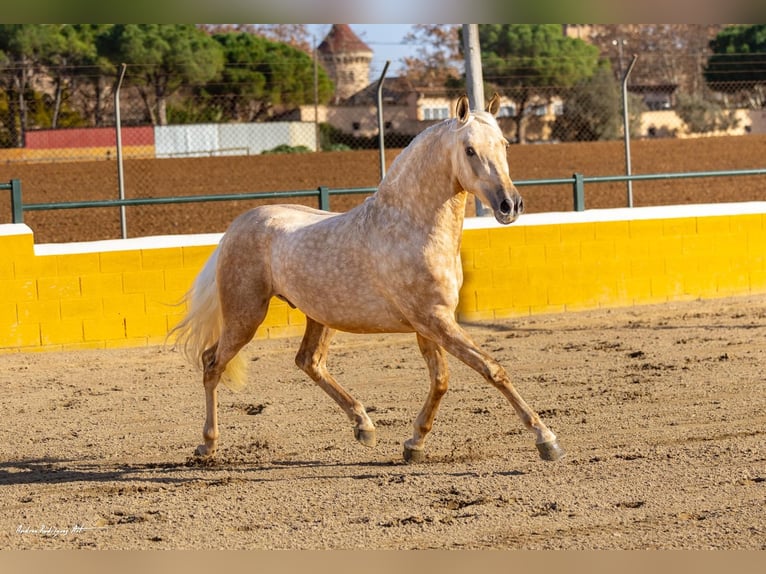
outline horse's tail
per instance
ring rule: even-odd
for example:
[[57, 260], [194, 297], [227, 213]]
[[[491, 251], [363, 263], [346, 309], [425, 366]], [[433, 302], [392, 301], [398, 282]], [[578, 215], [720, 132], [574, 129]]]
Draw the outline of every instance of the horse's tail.
[[[202, 370], [202, 353], [217, 343], [222, 333], [223, 323], [216, 278], [216, 271], [219, 248], [216, 248], [196, 278], [191, 288], [184, 297], [181, 303], [187, 302], [188, 308], [187, 315], [169, 332], [168, 337], [174, 337], [175, 341], [174, 347], [179, 348], [188, 360]], [[228, 388], [237, 391], [245, 387], [246, 363], [238, 353], [227, 365], [221, 379]]]

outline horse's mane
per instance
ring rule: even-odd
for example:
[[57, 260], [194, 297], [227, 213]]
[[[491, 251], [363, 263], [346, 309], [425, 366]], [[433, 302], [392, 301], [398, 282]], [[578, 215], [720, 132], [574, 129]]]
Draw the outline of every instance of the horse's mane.
[[450, 126], [458, 122], [454, 118], [440, 122], [429, 127], [422, 131], [402, 150], [389, 167], [386, 174], [381, 182], [381, 186], [387, 183], [391, 183], [398, 178], [402, 171], [406, 169], [406, 165], [414, 158], [422, 154], [423, 150], [434, 145], [434, 142], [439, 140], [439, 134], [444, 131]]

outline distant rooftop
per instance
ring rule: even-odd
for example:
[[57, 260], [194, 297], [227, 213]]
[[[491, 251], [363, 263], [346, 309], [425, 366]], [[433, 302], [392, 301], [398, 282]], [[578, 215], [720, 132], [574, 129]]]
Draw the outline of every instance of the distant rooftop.
[[323, 53], [332, 53], [334, 54], [348, 52], [367, 52], [372, 53], [372, 50], [353, 32], [348, 24], [334, 24], [322, 43], [318, 46], [318, 50]]

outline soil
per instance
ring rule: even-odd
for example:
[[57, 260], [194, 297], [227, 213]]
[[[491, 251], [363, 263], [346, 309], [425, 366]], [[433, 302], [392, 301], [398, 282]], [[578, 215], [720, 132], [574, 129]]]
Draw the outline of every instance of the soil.
[[[378, 150], [363, 151], [182, 159], [141, 159], [124, 161], [125, 197], [132, 198], [302, 190], [316, 190], [320, 185], [332, 188], [376, 187], [381, 176]], [[766, 135], [684, 139], [639, 140], [631, 142], [631, 165], [633, 174], [731, 170], [763, 168], [766, 155]], [[116, 161], [85, 162], [63, 162], [0, 165], [0, 180], [21, 179], [24, 203], [42, 203], [119, 198]], [[510, 174], [515, 180], [569, 178], [576, 172], [589, 176], [619, 175], [626, 173], [624, 147], [622, 141], [542, 145], [513, 145], [509, 149]], [[186, 233], [223, 232], [234, 217], [248, 208], [264, 202], [298, 202], [317, 206], [316, 198], [232, 201], [127, 207], [126, 226], [129, 237]], [[766, 197], [766, 176], [743, 176], [633, 182], [634, 206], [762, 200]], [[121, 232], [118, 207], [47, 211], [26, 211], [24, 221], [34, 230], [36, 243], [80, 241], [120, 238]], [[520, 187], [528, 213], [573, 210], [572, 187], [568, 185]], [[626, 182], [585, 184], [586, 208], [626, 207], [627, 203]], [[365, 194], [332, 196], [331, 209], [343, 212], [364, 200]], [[0, 222], [11, 221], [9, 194], [0, 193]], [[389, 166], [401, 150], [386, 150], [386, 162]]]
[[221, 448], [215, 460], [205, 463], [190, 456], [201, 438], [204, 404], [200, 375], [173, 350], [158, 347], [3, 356], [0, 459], [0, 547], [7, 549], [430, 549], [766, 549], [766, 376], [766, 297], [759, 296], [560, 314], [465, 326], [481, 346], [506, 366], [520, 392], [558, 435], [568, 455], [554, 464], [539, 460], [532, 439], [501, 394], [464, 366], [451, 360], [452, 380], [427, 443], [428, 455], [422, 464], [404, 464], [401, 448], [427, 392], [427, 374], [412, 335], [337, 336], [328, 365], [343, 385], [366, 405], [378, 431], [378, 446], [369, 450], [354, 441], [351, 426], [336, 404], [293, 365], [297, 339], [255, 340], [244, 350], [250, 366], [249, 386], [240, 393], [220, 391]]

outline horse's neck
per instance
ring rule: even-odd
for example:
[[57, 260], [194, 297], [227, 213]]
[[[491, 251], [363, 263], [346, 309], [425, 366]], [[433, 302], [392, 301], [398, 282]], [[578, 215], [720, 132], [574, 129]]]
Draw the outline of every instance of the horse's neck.
[[463, 224], [467, 193], [458, 188], [450, 166], [450, 153], [439, 140], [441, 132], [430, 128], [435, 131], [422, 141], [415, 142], [398, 156], [379, 187], [378, 194], [379, 208], [394, 212], [403, 220], [410, 220], [405, 224], [416, 225], [421, 228], [436, 228], [452, 233], [458, 240]]

